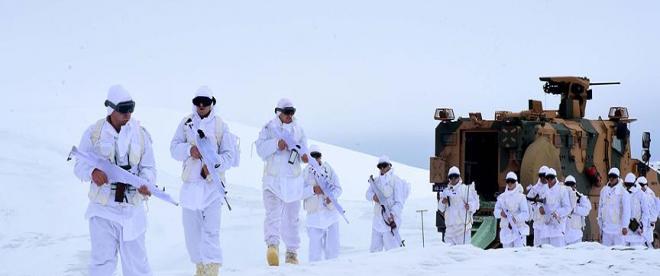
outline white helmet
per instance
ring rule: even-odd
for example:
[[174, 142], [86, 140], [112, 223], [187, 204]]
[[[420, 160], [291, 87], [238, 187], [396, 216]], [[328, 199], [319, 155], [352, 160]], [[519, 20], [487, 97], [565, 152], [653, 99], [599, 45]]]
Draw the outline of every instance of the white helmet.
[[637, 177], [632, 173], [628, 173], [625, 178], [624, 183], [635, 183]]
[[643, 176], [639, 176], [641, 177], [637, 178], [637, 183], [641, 185], [647, 185], [648, 183], [647, 179]]
[[611, 168], [608, 173], [608, 175], [612, 175], [613, 174], [617, 176], [618, 177], [620, 177], [620, 172], [618, 168]]
[[391, 162], [390, 158], [386, 155], [383, 155], [379, 157], [378, 164], [384, 164], [382, 163], [391, 164]]
[[538, 174], [546, 174], [546, 173], [549, 168], [550, 167], [548, 167], [544, 165], [541, 167], [540, 168], [538, 172]]
[[458, 167], [454, 166], [453, 166], [449, 169], [448, 174], [448, 176], [453, 175], [459, 175], [460, 177], [460, 171]]
[[320, 152], [320, 147], [317, 145], [314, 144], [309, 147], [309, 151], [310, 153], [315, 152], [319, 152], [320, 154], [321, 150]]
[[565, 178], [564, 183], [566, 184], [568, 182], [576, 183], [576, 179], [571, 175], [569, 175]]
[[514, 179], [512, 180], [518, 181], [517, 175], [513, 172], [511, 171], [507, 173], [505, 180]]
[[279, 100], [277, 104], [277, 108], [281, 109], [290, 108], [294, 107], [294, 106], [291, 100], [287, 98], [283, 98]]
[[557, 175], [557, 171], [556, 173], [555, 169], [552, 168], [548, 168], [546, 171], [546, 176], [550, 176], [551, 175], [556, 177]]

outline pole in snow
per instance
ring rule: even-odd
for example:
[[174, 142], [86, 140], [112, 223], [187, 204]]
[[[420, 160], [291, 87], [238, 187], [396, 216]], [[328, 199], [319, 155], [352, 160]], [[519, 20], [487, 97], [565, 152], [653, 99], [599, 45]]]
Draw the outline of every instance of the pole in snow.
[[425, 247], [425, 243], [424, 228], [424, 212], [425, 212], [429, 211], [425, 209], [423, 210], [417, 210], [416, 212], [420, 213], [421, 220], [421, 224], [422, 240], [423, 248]]

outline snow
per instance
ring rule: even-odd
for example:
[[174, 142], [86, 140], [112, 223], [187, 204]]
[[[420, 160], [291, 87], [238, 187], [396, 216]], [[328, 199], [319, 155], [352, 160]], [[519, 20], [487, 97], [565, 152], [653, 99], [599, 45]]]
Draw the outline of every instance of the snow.
[[[511, 269], [522, 275], [547, 275], [560, 273], [605, 274], [631, 274], [660, 272], [660, 250], [612, 250], [593, 243], [586, 243], [566, 248], [533, 248], [498, 250], [482, 250], [468, 246], [448, 247], [441, 243], [434, 226], [435, 197], [428, 182], [428, 171], [394, 163], [396, 174], [412, 183], [411, 195], [404, 210], [404, 221], [400, 232], [408, 247], [387, 252], [372, 254], [368, 253], [372, 207], [364, 198], [369, 174], [376, 174], [377, 157], [314, 141], [322, 147], [325, 160], [332, 164], [340, 178], [344, 193], [340, 199], [345, 207], [350, 224], [340, 223], [341, 241], [341, 256], [336, 260], [312, 264], [307, 263], [307, 234], [301, 226], [302, 247], [299, 252], [302, 264], [298, 266], [267, 267], [265, 263], [265, 245], [263, 241], [263, 225], [264, 211], [261, 199], [261, 172], [263, 164], [251, 147], [260, 128], [229, 122], [230, 129], [241, 138], [241, 166], [227, 173], [229, 198], [233, 211], [223, 210], [221, 241], [224, 252], [222, 275], [354, 275], [367, 273], [377, 275], [420, 275], [459, 272], [464, 275], [507, 274]], [[10, 119], [0, 126], [0, 142], [5, 148], [0, 156], [0, 175], [2, 182], [0, 197], [0, 275], [85, 275], [90, 249], [87, 222], [83, 217], [87, 202], [87, 184], [76, 179], [72, 172], [73, 163], [64, 161], [72, 145], [77, 144], [83, 131], [98, 118], [104, 117], [105, 109], [100, 104], [96, 107], [83, 107], [79, 104], [62, 102], [44, 108], [38, 112], [17, 112], [18, 108], [0, 110], [1, 117]], [[155, 275], [192, 275], [193, 269], [185, 249], [179, 208], [153, 198], [149, 203], [147, 241], [148, 254]], [[169, 154], [169, 142], [177, 125], [188, 109], [176, 110], [150, 107], [139, 103], [134, 116], [149, 130], [153, 138], [158, 171], [158, 184], [177, 197], [179, 192], [181, 167]], [[426, 209], [424, 224], [427, 248], [422, 247], [419, 209]]]

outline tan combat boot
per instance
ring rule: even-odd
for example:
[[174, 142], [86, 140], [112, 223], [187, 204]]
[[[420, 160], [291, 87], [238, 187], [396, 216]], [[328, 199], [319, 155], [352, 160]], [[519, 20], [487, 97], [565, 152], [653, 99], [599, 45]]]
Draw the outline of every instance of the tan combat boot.
[[203, 264], [201, 263], [197, 263], [196, 265], [196, 269], [195, 276], [205, 276], [205, 268]]
[[218, 276], [219, 274], [220, 264], [216, 263], [211, 263], [204, 266], [205, 272], [204, 276]]
[[267, 251], [267, 261], [270, 266], [279, 266], [279, 250], [277, 245], [269, 245]]
[[295, 265], [299, 264], [298, 258], [297, 257], [297, 253], [293, 252], [288, 252], [287, 250], [286, 255], [285, 262], [289, 264], [293, 264]]

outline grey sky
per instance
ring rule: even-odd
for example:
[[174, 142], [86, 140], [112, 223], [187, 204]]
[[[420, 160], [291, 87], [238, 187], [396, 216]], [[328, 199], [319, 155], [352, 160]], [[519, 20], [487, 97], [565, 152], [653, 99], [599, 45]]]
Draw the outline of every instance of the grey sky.
[[393, 159], [425, 168], [432, 150], [434, 122], [432, 116], [435, 106], [452, 106], [458, 116], [481, 110], [486, 118], [492, 118], [495, 110], [523, 110], [530, 98], [544, 100], [546, 108], [557, 108], [558, 97], [543, 95], [538, 77], [548, 75], [586, 75], [594, 81], [623, 81], [621, 86], [596, 88], [587, 112], [590, 117], [606, 116], [609, 106], [629, 106], [631, 116], [641, 119], [632, 125], [633, 154], [638, 156], [641, 131], [652, 130], [655, 152], [660, 131], [656, 119], [659, 96], [660, 2], [655, 1], [231, 1], [57, 1], [0, 1], [0, 94], [9, 95], [9, 108], [19, 108], [26, 100], [22, 95], [39, 96], [44, 107], [53, 96], [71, 98], [71, 105], [100, 104], [110, 84], [120, 83], [130, 90], [140, 105], [154, 105], [187, 110], [193, 89], [202, 84], [210, 85], [217, 95], [222, 115], [228, 119], [258, 126], [270, 118], [277, 98], [289, 96], [299, 108], [298, 115], [312, 138], [375, 154], [388, 153]]

